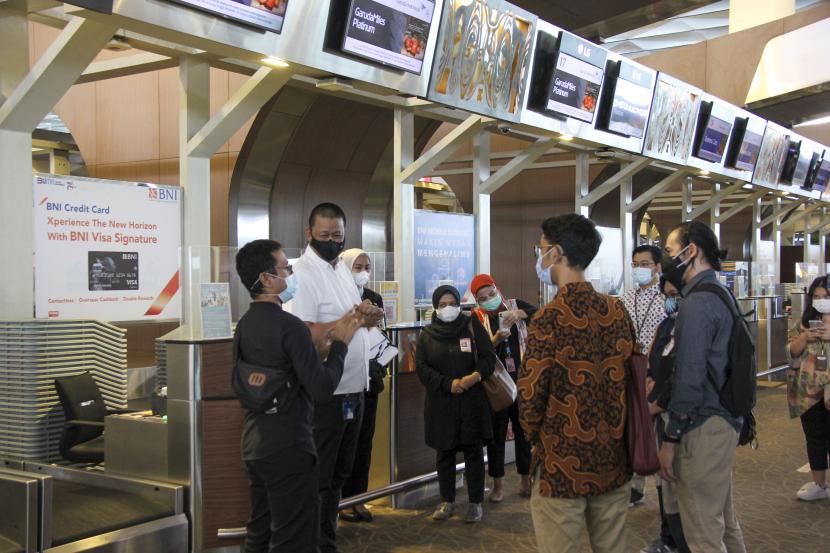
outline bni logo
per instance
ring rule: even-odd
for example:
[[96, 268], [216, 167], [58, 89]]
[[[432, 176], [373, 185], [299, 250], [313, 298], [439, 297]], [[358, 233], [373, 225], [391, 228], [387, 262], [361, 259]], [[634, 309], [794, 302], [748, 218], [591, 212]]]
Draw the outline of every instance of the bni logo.
[[173, 202], [178, 201], [178, 188], [148, 188], [150, 200], [161, 201]]

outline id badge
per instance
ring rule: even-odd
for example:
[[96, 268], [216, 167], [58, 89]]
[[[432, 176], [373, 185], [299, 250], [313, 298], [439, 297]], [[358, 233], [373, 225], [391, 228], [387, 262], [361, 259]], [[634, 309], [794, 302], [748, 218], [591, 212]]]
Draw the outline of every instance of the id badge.
[[469, 338], [464, 338], [460, 339], [460, 348], [462, 352], [472, 353], [472, 346], [471, 339]]
[[343, 421], [349, 421], [354, 420], [355, 416], [353, 403], [351, 399], [345, 399], [342, 404], [343, 412]]
[[516, 371], [516, 367], [514, 357], [510, 356], [506, 358], [506, 363], [505, 363], [507, 371], [512, 374], [517, 372]]

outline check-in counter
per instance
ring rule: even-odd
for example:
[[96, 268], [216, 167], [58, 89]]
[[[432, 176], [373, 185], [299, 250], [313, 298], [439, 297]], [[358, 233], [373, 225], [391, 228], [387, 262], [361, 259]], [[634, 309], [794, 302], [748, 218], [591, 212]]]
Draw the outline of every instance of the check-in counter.
[[787, 364], [786, 349], [788, 326], [788, 320], [784, 305], [784, 296], [752, 296], [740, 298], [738, 302], [742, 312], [748, 315], [747, 320], [756, 344], [757, 365], [759, 373], [783, 366]]

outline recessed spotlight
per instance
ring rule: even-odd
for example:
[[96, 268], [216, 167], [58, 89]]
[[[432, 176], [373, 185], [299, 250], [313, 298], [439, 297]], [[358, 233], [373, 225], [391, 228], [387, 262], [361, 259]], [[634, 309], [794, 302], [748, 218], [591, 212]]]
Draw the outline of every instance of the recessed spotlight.
[[289, 63], [282, 59], [274, 56], [268, 56], [260, 60], [264, 63], [273, 67], [280, 68], [285, 68], [289, 67]]
[[569, 141], [573, 140], [574, 136], [570, 134], [562, 134], [559, 136], [559, 140], [564, 141]]
[[711, 173], [707, 170], [703, 169], [704, 170], [700, 170], [700, 175], [701, 175], [705, 176], [710, 174]]

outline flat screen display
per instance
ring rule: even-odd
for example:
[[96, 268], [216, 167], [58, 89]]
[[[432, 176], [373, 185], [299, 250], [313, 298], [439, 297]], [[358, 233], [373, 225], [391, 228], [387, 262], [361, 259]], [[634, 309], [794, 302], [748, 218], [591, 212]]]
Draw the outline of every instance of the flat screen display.
[[435, 1], [425, 0], [351, 0], [347, 16], [342, 48], [344, 52], [378, 63], [417, 74], [421, 72], [435, 5]]
[[791, 184], [794, 178], [794, 174], [799, 160], [799, 155], [801, 147], [801, 141], [791, 141], [790, 139], [779, 182]]
[[745, 171], [752, 171], [757, 161], [763, 138], [761, 134], [755, 133], [747, 130], [744, 136], [739, 149], [734, 168]]
[[795, 167], [791, 181], [794, 184], [803, 184], [806, 180], [811, 161], [812, 153], [809, 149], [801, 147], [797, 163]]
[[621, 77], [617, 79], [608, 124], [608, 130], [622, 135], [642, 138], [645, 132], [651, 100], [651, 88], [641, 86]]
[[289, 0], [169, 0], [177, 3], [186, 5], [232, 20], [263, 29], [279, 33], [282, 28], [287, 6]]
[[587, 122], [592, 122], [597, 105], [604, 73], [602, 69], [561, 51], [558, 55], [549, 93], [546, 109], [559, 113]]
[[720, 163], [723, 158], [728, 140], [732, 127], [732, 123], [710, 114], [704, 127], [698, 149], [695, 155], [700, 158], [713, 163]]
[[689, 88], [683, 83], [666, 80], [666, 76], [659, 78], [656, 86], [644, 146], [644, 155], [683, 164], [691, 153], [695, 126], [700, 99], [699, 94]]
[[806, 177], [801, 189], [811, 190], [816, 178], [819, 167], [822, 160], [822, 155], [818, 152], [812, 153], [812, 156], [808, 168]]
[[823, 160], [818, 169], [815, 180], [811, 189], [814, 191], [824, 192], [827, 188], [828, 180], [830, 180], [830, 160]]

